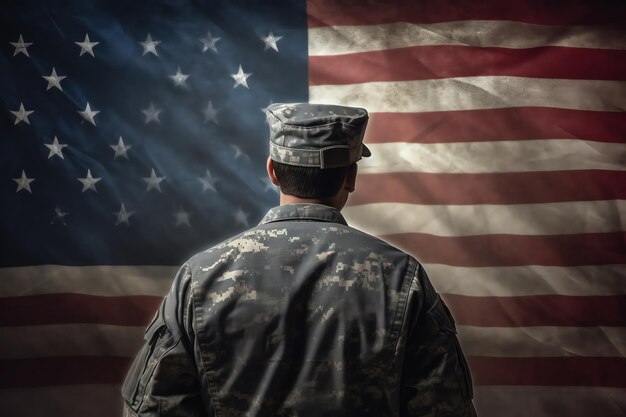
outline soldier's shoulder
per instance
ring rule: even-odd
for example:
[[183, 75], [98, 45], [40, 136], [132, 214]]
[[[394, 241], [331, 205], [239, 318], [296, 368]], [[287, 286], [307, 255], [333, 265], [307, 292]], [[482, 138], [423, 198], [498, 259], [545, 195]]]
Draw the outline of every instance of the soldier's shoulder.
[[417, 259], [412, 255], [406, 251], [376, 236], [350, 226], [345, 226], [341, 226], [350, 233], [355, 243], [362, 244], [363, 248], [375, 247], [382, 252], [412, 259], [417, 263]]
[[233, 243], [250, 234], [254, 229], [254, 227], [224, 240], [211, 246], [209, 246], [193, 255], [184, 263], [193, 270], [214, 260], [220, 259], [224, 254], [231, 247]]

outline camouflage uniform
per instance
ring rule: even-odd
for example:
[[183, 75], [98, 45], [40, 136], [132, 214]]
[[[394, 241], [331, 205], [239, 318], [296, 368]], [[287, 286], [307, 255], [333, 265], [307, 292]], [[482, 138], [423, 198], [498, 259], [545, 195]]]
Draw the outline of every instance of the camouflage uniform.
[[194, 256], [181, 267], [168, 294], [145, 333], [145, 344], [132, 365], [122, 389], [128, 416], [422, 416], [474, 416], [470, 373], [457, 340], [454, 322], [447, 308], [432, 286], [422, 266], [411, 256], [374, 237], [349, 227], [337, 209], [322, 204], [293, 204], [272, 208], [258, 226]]

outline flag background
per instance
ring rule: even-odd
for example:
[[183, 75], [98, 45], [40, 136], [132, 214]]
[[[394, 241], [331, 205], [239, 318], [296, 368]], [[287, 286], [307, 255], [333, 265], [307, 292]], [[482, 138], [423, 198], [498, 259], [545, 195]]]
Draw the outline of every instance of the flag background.
[[[625, 267], [626, 119], [626, 7], [616, 2], [518, 2], [420, 1], [197, 2], [166, 0], [154, 2], [8, 2], [0, 18], [1, 56], [0, 172], [2, 176], [0, 283], [0, 415], [105, 416], [120, 414], [119, 385], [142, 340], [144, 329], [178, 267], [189, 255], [255, 224], [279, 196], [263, 177], [268, 138], [263, 109], [272, 102], [306, 101], [365, 106], [372, 116], [365, 141], [375, 156], [361, 163], [357, 188], [344, 212], [350, 224], [405, 248], [422, 262], [456, 316], [459, 335], [473, 372], [477, 410], [481, 416], [624, 415], [626, 361]], [[88, 34], [94, 56], [78, 45]], [[81, 115], [88, 105], [98, 112], [91, 121]], [[240, 69], [250, 76], [238, 84], [233, 77]], [[48, 85], [54, 67], [61, 88]], [[92, 190], [79, 180], [99, 177]], [[21, 104], [29, 115], [18, 116]]]

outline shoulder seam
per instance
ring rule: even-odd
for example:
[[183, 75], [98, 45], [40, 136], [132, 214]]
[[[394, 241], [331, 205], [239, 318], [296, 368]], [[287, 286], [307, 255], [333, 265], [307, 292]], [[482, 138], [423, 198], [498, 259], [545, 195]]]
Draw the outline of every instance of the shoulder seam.
[[401, 310], [402, 316], [398, 328], [398, 334], [395, 340], [394, 352], [398, 351], [400, 340], [400, 333], [406, 319], [406, 315], [409, 295], [414, 282], [416, 280], [419, 263], [414, 257], [408, 255], [408, 260], [409, 264], [404, 274], [405, 281], [403, 282], [402, 289], [403, 297], [401, 301], [402, 305], [398, 305], [398, 308], [396, 312], [396, 317]]

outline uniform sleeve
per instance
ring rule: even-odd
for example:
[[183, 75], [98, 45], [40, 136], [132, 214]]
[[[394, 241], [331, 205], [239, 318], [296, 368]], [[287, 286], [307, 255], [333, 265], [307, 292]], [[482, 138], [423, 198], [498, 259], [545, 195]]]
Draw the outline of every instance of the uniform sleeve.
[[401, 385], [401, 416], [477, 416], [472, 403], [473, 393], [471, 376], [469, 368], [457, 338], [454, 319], [443, 301], [433, 288], [423, 268], [419, 266], [413, 279], [407, 305], [407, 317], [408, 327]]
[[122, 386], [122, 395], [124, 399], [124, 417], [163, 416], [205, 416], [199, 386], [197, 371], [193, 353], [192, 313], [191, 274], [189, 267], [185, 265], [179, 271], [168, 294], [164, 299], [157, 312], [145, 331], [144, 344], [134, 361]]

